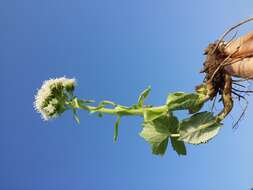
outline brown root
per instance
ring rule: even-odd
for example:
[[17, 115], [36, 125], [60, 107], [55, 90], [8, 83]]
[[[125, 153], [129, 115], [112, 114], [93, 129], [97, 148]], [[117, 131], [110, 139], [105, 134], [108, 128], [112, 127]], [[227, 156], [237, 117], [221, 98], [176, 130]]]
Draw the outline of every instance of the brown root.
[[224, 87], [222, 93], [222, 100], [224, 107], [222, 111], [218, 114], [218, 119], [219, 117], [221, 121], [222, 120], [229, 114], [233, 107], [232, 90], [232, 80], [230, 75], [226, 73], [225, 76], [225, 82]]
[[205, 51], [206, 59], [204, 63], [204, 68], [202, 72], [206, 74], [204, 79], [204, 83], [206, 84], [207, 89], [207, 93], [209, 97], [210, 101], [214, 99], [212, 108], [213, 106], [214, 108], [215, 100], [217, 96], [221, 96], [221, 100], [223, 104], [224, 108], [223, 109], [217, 116], [217, 120], [221, 121], [222, 120], [229, 114], [233, 107], [232, 88], [232, 83], [233, 83], [231, 75], [228, 74], [224, 68], [224, 64], [225, 66], [229, 60], [230, 62], [230, 56], [226, 55], [225, 50], [224, 52], [225, 44], [226, 43], [219, 43], [221, 44], [217, 49], [217, 43], [211, 43], [213, 44], [209, 44], [209, 45]]
[[[247, 89], [241, 82], [246, 80], [233, 80], [231, 75], [225, 71], [225, 66], [232, 64], [246, 57], [234, 58], [233, 56], [236, 54], [240, 47], [238, 47], [236, 51], [229, 55], [224, 51], [228, 44], [224, 41], [224, 37], [233, 30], [238, 27], [250, 21], [253, 21], [253, 17], [249, 19], [245, 20], [234, 26], [224, 33], [222, 37], [214, 43], [210, 43], [204, 52], [206, 56], [202, 73], [205, 73], [205, 77], [203, 83], [206, 84], [207, 94], [210, 100], [214, 99], [212, 108], [212, 112], [215, 103], [215, 99], [219, 96], [223, 104], [223, 110], [218, 113], [217, 117], [218, 121], [223, 120], [231, 111], [233, 107], [234, 98], [232, 96], [233, 93], [240, 101], [242, 99], [247, 101], [245, 97], [248, 93], [253, 93], [253, 91]], [[244, 114], [247, 108], [247, 105], [238, 120], [235, 125], [237, 125], [240, 120]], [[252, 56], [253, 54], [245, 56]], [[233, 84], [236, 86], [235, 88]]]
[[[219, 48], [216, 48], [217, 43], [213, 43], [208, 45], [208, 46], [205, 50], [206, 59], [204, 63], [204, 68], [202, 72], [205, 72], [206, 74], [204, 81], [206, 83], [209, 97], [212, 100], [218, 93], [221, 94], [224, 88], [225, 82], [225, 77], [224, 68], [219, 68], [221, 64], [226, 58], [227, 57], [225, 53], [224, 52], [224, 46], [220, 46]], [[216, 49], [215, 51], [213, 50]]]

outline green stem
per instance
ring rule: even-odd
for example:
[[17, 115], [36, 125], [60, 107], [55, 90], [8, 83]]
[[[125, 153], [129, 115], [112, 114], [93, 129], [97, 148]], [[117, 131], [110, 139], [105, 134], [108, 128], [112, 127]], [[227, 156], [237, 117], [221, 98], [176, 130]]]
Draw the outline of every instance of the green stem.
[[[150, 107], [144, 108], [146, 107], [134, 109], [127, 109], [123, 107], [123, 108], [120, 106], [113, 108], [101, 108], [97, 110], [97, 107], [93, 106], [85, 106], [77, 107], [80, 109], [90, 111], [95, 111], [100, 113], [104, 113], [108, 114], [113, 115], [135, 116], [143, 116], [145, 111], [150, 111], [151, 109], [153, 113], [154, 112], [163, 113], [168, 111], [168, 109], [166, 105], [162, 106], [154, 107]], [[176, 137], [174, 138], [180, 137], [180, 134], [170, 134], [171, 137]]]
[[[146, 111], [150, 111], [160, 113], [166, 113], [170, 110], [168, 110], [168, 106], [166, 105], [161, 106], [153, 107], [129, 108], [124, 106], [118, 105], [117, 105], [113, 108], [108, 108], [97, 106], [99, 107], [93, 106], [83, 105], [79, 103], [80, 102], [76, 99], [74, 99], [70, 102], [66, 102], [66, 106], [67, 105], [75, 109], [79, 109], [86, 110], [90, 112], [96, 112], [100, 113], [113, 115], [120, 116], [144, 116], [144, 114]], [[174, 138], [180, 137], [180, 134], [170, 134], [171, 137], [176, 137]]]
[[154, 112], [164, 112], [168, 111], [168, 109], [166, 105], [163, 106], [153, 107], [134, 108], [129, 109], [122, 107], [124, 106], [118, 106], [114, 108], [103, 108], [97, 109], [97, 107], [93, 106], [82, 106], [77, 108], [85, 110], [93, 112], [94, 111], [99, 113], [103, 113], [113, 115], [126, 115], [124, 116], [132, 115], [136, 115], [143, 116], [145, 112], [146, 111], [150, 111], [152, 110]]

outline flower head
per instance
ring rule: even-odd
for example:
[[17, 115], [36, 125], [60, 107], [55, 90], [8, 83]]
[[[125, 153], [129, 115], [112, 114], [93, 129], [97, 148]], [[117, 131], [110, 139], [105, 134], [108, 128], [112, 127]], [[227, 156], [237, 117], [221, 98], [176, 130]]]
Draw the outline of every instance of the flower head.
[[76, 80], [63, 77], [60, 78], [50, 79], [43, 82], [43, 83], [41, 87], [35, 96], [34, 106], [37, 112], [38, 111], [39, 112], [44, 120], [48, 120], [57, 117], [67, 109], [66, 106], [66, 102], [72, 95], [76, 85]]

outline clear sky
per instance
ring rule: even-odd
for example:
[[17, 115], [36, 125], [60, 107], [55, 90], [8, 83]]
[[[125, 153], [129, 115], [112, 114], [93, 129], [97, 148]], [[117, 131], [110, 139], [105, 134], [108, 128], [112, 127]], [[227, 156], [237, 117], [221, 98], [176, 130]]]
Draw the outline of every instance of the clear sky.
[[[117, 190], [155, 190], [183, 190], [187, 189], [198, 190], [245, 190], [253, 187], [253, 137], [252, 100], [245, 118], [237, 131], [231, 128], [233, 119], [229, 118], [225, 121], [225, 126], [216, 138], [207, 144], [198, 146], [188, 145], [188, 156], [179, 158], [170, 148], [164, 157], [156, 157], [151, 154], [149, 145], [139, 137], [141, 118], [123, 118], [119, 133], [119, 143], [113, 143], [113, 125], [115, 118], [108, 116], [101, 119], [81, 111], [81, 125], [78, 127], [73, 120], [71, 113], [66, 113], [59, 119], [45, 123], [33, 109], [34, 95], [44, 79], [63, 76], [74, 77], [79, 81], [76, 93], [79, 97], [99, 100], [108, 99], [127, 105], [136, 103], [138, 94], [150, 84], [153, 90], [147, 103], [158, 105], [163, 104], [169, 92], [180, 91], [192, 91], [197, 84], [201, 83], [203, 76], [198, 73], [202, 66], [203, 58], [203, 50], [209, 42], [216, 40], [228, 27], [252, 15], [253, 0], [214, 0], [210, 1], [200, 0], [45, 0], [0, 0], [0, 83], [1, 87], [0, 136], [0, 190], [82, 190], [89, 189], [100, 190], [104, 189]], [[241, 110], [239, 105], [231, 115], [235, 117]], [[248, 24], [252, 28], [253, 24]]]

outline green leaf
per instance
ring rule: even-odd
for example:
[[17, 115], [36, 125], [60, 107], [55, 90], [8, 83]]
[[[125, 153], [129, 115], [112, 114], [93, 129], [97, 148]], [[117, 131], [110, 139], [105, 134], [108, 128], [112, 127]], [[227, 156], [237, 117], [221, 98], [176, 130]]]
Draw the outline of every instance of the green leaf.
[[118, 138], [118, 130], [121, 118], [122, 117], [118, 116], [116, 122], [114, 126], [114, 142], [116, 142]]
[[204, 103], [205, 102], [201, 101], [200, 97], [196, 102], [194, 106], [193, 104], [193, 106], [188, 108], [189, 109], [189, 113], [192, 114], [197, 112], [200, 111], [204, 104]]
[[182, 155], [186, 155], [187, 153], [185, 145], [183, 141], [179, 141], [178, 138], [173, 137], [169, 138], [171, 139], [171, 143], [173, 148], [177, 153], [179, 156]]
[[197, 99], [199, 100], [197, 100], [195, 105], [189, 108], [189, 113], [192, 114], [198, 112], [203, 106], [206, 100], [206, 95], [207, 97], [208, 92], [206, 84], [202, 84], [196, 87], [196, 92], [199, 98]]
[[78, 99], [75, 97], [72, 101], [73, 107], [76, 108], [80, 108], [81, 106], [79, 103]]
[[99, 106], [103, 106], [103, 107], [107, 105], [111, 105], [115, 107], [116, 105], [117, 107], [117, 104], [111, 101], [105, 100], [101, 102], [100, 102]]
[[[73, 108], [78, 108], [82, 109], [83, 108], [88, 109], [88, 107], [84, 105], [85, 100], [78, 100], [76, 96], [74, 99], [73, 97], [72, 104]], [[88, 100], [86, 101], [87, 103], [91, 101], [92, 100]]]
[[80, 120], [77, 114], [77, 110], [76, 109], [72, 109], [73, 113], [73, 116], [75, 120], [77, 123], [78, 124], [80, 124]]
[[129, 108], [134, 109], [138, 109], [140, 107], [136, 104], [134, 104]]
[[152, 147], [152, 152], [155, 154], [162, 155], [164, 154], [168, 144], [168, 137], [170, 136], [171, 132], [178, 128], [179, 123], [176, 117], [169, 115], [166, 114], [154, 119], [154, 120], [148, 122], [144, 122], [143, 126], [143, 130], [141, 131], [140, 136], [144, 138]]
[[181, 110], [188, 109], [190, 114], [192, 114], [197, 112], [203, 107], [205, 100], [204, 102], [204, 97], [202, 94], [190, 93], [177, 92], [177, 93], [170, 94], [167, 99], [167, 103], [168, 109], [172, 111], [175, 110]]
[[[182, 155], [186, 155], [186, 149], [185, 145], [183, 141], [178, 140], [178, 137], [170, 137], [171, 143], [174, 151], [176, 151], [179, 156]], [[179, 133], [179, 123], [177, 119], [177, 118], [172, 115], [170, 116], [174, 119], [174, 123], [172, 129], [171, 127], [171, 131], [174, 135], [175, 134]]]
[[197, 95], [198, 94], [204, 96], [206, 96], [208, 94], [207, 85], [205, 84], [200, 84], [202, 85], [198, 85], [196, 88]]
[[179, 140], [181, 140], [188, 143], [195, 144], [205, 143], [214, 137], [219, 131], [219, 130], [222, 126], [222, 124], [216, 122], [215, 118], [212, 113], [208, 112], [202, 112], [195, 114], [189, 118], [184, 120], [180, 123], [180, 136]]
[[156, 143], [152, 145], [152, 153], [156, 155], [161, 155], [161, 156], [165, 154], [168, 144], [169, 139], [167, 137], [165, 140], [160, 143]]
[[98, 113], [98, 117], [101, 118], [103, 117], [103, 114], [102, 113]]
[[194, 93], [190, 93], [176, 92], [177, 93], [170, 94], [167, 99], [167, 104], [168, 108], [170, 111], [177, 110], [182, 110], [187, 109], [194, 112], [197, 110], [197, 111], [203, 106], [201, 105], [200, 104], [200, 97], [199, 95]]
[[132, 108], [127, 107], [118, 105], [118, 106], [115, 107], [115, 111], [116, 111], [118, 115], [131, 115], [129, 112]]
[[100, 102], [98, 106], [94, 109], [93, 109], [89, 112], [92, 114], [97, 112], [102, 109], [107, 105], [111, 105], [115, 107], [117, 106], [117, 104], [111, 101], [106, 100], [101, 102]]
[[78, 100], [79, 104], [83, 104], [92, 103], [96, 102], [93, 100]]
[[138, 107], [143, 107], [144, 101], [147, 97], [149, 94], [151, 90], [151, 89], [150, 85], [148, 88], [143, 91], [140, 95], [138, 99], [138, 105], [137, 103]]
[[168, 129], [164, 126], [165, 127], [160, 127], [163, 125], [156, 125], [152, 122], [148, 122], [150, 123], [144, 123], [144, 125], [143, 129], [140, 134], [141, 138], [142, 137], [151, 144], [156, 143], [160, 143], [168, 137], [170, 133]]
[[163, 115], [165, 115], [165, 113], [155, 111], [151, 110], [145, 110], [144, 113], [144, 122], [147, 122], [152, 121], [162, 116]]

